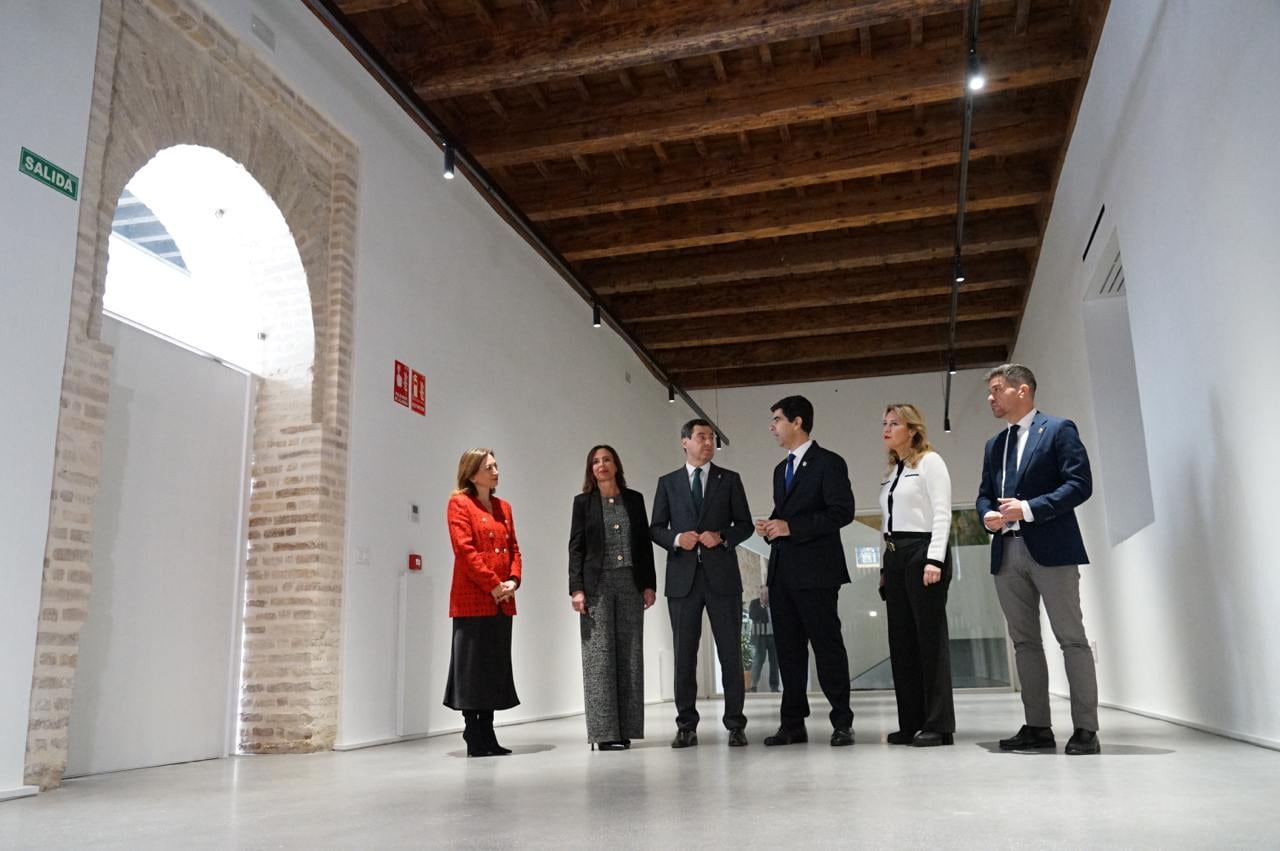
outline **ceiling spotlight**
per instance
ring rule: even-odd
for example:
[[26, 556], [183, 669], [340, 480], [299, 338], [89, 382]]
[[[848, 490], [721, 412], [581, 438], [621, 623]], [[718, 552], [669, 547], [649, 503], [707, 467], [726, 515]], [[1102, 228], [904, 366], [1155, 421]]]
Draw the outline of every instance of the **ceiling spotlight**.
[[601, 309], [598, 302], [593, 302], [593, 313], [592, 326], [598, 328], [602, 326]]
[[952, 357], [949, 362], [948, 371], [949, 374], [954, 376], [957, 372], [956, 365], [954, 357]]
[[715, 439], [716, 450], [720, 450], [723, 449], [723, 445], [722, 440], [720, 434], [717, 433]]
[[450, 145], [446, 144], [444, 147], [444, 159], [443, 178], [447, 180], [452, 180], [455, 176], [455, 149]]
[[974, 92], [980, 91], [985, 87], [986, 81], [979, 64], [976, 52], [970, 52], [969, 57], [968, 66], [967, 87], [969, 91]]
[[948, 416], [944, 420], [944, 432], [949, 433], [951, 432], [951, 422]]
[[966, 279], [960, 259], [957, 257], [954, 263], [953, 274], [954, 281], [957, 283], [963, 283]]
[[668, 389], [668, 402], [674, 404], [676, 397], [676, 392], [673, 384], [669, 384]]

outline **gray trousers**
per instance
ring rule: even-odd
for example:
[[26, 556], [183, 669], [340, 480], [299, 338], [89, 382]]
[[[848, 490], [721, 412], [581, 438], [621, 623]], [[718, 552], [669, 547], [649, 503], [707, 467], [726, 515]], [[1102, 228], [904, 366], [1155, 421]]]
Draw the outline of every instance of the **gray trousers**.
[[1041, 637], [1040, 603], [1042, 599], [1053, 632], [1063, 653], [1070, 693], [1073, 727], [1098, 731], [1097, 692], [1095, 663], [1083, 623], [1079, 593], [1079, 570], [1076, 565], [1044, 567], [1031, 557], [1022, 538], [1007, 537], [1004, 542], [1002, 565], [995, 577], [995, 586], [1015, 651], [1015, 661], [1021, 685], [1026, 725], [1042, 727], [1051, 727], [1047, 665]]
[[580, 617], [584, 693], [588, 740], [593, 743], [644, 738], [643, 600], [631, 569], [605, 569], [594, 594], [586, 596], [587, 614]]

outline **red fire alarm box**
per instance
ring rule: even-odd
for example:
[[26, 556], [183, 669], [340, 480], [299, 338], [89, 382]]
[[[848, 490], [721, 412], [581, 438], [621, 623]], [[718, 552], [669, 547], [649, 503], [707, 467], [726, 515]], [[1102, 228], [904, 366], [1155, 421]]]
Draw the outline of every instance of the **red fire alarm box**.
[[408, 571], [421, 571], [423, 564], [421, 555], [417, 554], [410, 554], [408, 557]]

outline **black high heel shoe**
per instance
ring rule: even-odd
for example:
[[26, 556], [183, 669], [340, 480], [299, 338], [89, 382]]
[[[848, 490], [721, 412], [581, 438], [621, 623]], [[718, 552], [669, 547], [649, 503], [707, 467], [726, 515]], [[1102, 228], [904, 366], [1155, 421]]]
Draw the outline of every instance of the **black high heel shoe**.
[[484, 742], [490, 752], [485, 755], [508, 755], [512, 753], [512, 750], [504, 747], [497, 741], [493, 725], [493, 711], [481, 713], [480, 721]]

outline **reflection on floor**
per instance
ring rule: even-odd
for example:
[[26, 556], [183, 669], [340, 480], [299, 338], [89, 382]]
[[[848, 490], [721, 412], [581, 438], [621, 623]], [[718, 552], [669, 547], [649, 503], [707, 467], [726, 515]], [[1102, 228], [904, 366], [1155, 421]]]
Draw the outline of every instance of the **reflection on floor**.
[[673, 707], [656, 704], [647, 710], [648, 738], [626, 752], [590, 752], [580, 717], [501, 728], [500, 739], [517, 752], [507, 758], [467, 759], [456, 734], [360, 751], [289, 757], [248, 757], [127, 772], [72, 781], [60, 790], [0, 805], [0, 848], [415, 848], [444, 846], [566, 848], [830, 847], [991, 848], [1015, 845], [1040, 848], [1279, 847], [1280, 753], [1116, 711], [1103, 710], [1100, 757], [1065, 757], [1060, 750], [1069, 733], [1066, 701], [1054, 701], [1060, 749], [1053, 754], [1001, 754], [994, 741], [1015, 731], [1022, 719], [1019, 698], [1012, 694], [959, 695], [957, 713], [961, 724], [955, 747], [916, 749], [882, 744], [895, 725], [892, 697], [862, 694], [855, 697], [857, 747], [830, 749], [819, 696], [808, 744], [766, 749], [759, 741], [776, 726], [776, 698], [760, 695], [748, 702], [750, 748], [728, 749], [714, 700], [701, 705], [700, 747], [672, 751]]
[[[953, 685], [956, 689], [979, 688], [1006, 688], [1010, 686], [1006, 638], [993, 638], [951, 639], [949, 643]], [[890, 690], [894, 687], [889, 657], [851, 678], [851, 687], [855, 690]]]

